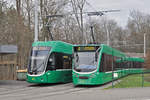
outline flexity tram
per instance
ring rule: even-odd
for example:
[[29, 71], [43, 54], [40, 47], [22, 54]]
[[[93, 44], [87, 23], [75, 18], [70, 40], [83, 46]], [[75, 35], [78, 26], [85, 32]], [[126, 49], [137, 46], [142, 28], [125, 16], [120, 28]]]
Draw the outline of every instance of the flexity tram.
[[39, 42], [34, 42], [32, 45], [32, 49], [30, 54], [29, 61], [28, 69], [27, 74], [27, 82], [34, 83], [56, 83], [63, 82], [63, 83], [67, 82], [71, 82], [72, 80], [72, 61], [73, 45], [71, 44], [59, 41], [48, 41], [44, 42], [38, 41]]
[[[123, 53], [109, 46], [103, 44], [97, 45], [99, 44], [89, 44], [87, 45], [74, 45], [74, 51], [73, 68], [72, 66], [73, 72], [73, 83], [75, 86], [78, 85], [98, 85], [106, 83], [112, 81], [113, 79], [117, 79], [129, 74], [136, 73], [138, 73], [142, 71], [141, 67], [144, 61], [143, 59], [139, 58], [132, 58], [128, 57]], [[137, 64], [138, 62], [140, 65], [141, 66], [136, 66]]]

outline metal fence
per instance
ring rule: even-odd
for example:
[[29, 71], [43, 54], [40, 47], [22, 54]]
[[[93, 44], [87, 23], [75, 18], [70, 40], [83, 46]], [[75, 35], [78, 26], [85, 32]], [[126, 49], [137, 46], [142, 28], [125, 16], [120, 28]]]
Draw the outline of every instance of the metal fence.
[[[124, 76], [123, 74], [122, 77], [118, 79], [116, 79], [113, 77], [112, 78], [112, 84], [111, 88], [131, 88], [135, 87], [133, 88], [140, 87], [150, 87], [150, 69], [145, 69], [147, 70], [144, 70], [140, 73], [135, 73], [129, 74]], [[114, 74], [114, 73], [115, 72], [111, 73]], [[115, 75], [111, 75], [113, 76]]]

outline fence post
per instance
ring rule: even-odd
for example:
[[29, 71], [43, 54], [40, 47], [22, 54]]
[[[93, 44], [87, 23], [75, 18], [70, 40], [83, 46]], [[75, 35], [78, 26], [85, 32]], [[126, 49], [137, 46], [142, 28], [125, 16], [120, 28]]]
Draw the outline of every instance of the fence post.
[[144, 87], [144, 69], [142, 67], [142, 87]]
[[114, 64], [113, 66], [114, 62], [113, 64], [114, 59], [113, 50], [112, 48], [112, 88], [114, 88]]

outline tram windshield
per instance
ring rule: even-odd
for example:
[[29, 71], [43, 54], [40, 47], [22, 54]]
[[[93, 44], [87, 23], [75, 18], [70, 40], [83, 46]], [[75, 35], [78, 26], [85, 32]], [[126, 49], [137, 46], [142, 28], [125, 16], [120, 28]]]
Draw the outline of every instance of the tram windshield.
[[98, 55], [98, 51], [97, 53], [98, 48], [94, 47], [92, 50], [91, 47], [88, 47], [88, 50], [83, 50], [83, 48], [81, 52], [81, 49], [79, 50], [76, 49], [74, 55], [74, 59], [75, 63], [74, 70], [76, 70], [78, 72], [90, 72], [96, 70], [98, 62], [97, 64]]
[[44, 72], [45, 68], [44, 63], [45, 65], [45, 61], [47, 57], [49, 52], [50, 52], [50, 47], [33, 47], [31, 53], [29, 60], [29, 64], [28, 71], [29, 74], [42, 74], [40, 73]]

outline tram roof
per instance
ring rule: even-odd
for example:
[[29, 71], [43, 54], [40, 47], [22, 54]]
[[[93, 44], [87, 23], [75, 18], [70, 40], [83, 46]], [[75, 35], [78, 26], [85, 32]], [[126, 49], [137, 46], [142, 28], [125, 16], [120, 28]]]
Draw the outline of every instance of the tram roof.
[[101, 46], [101, 44], [75, 44], [74, 47], [87, 46]]
[[72, 54], [73, 50], [72, 46], [73, 48], [73, 45], [72, 44], [61, 41], [38, 41], [33, 43], [32, 42], [32, 47], [40, 46], [43, 47], [41, 46], [46, 47], [52, 47], [51, 51], [56, 52], [60, 52], [65, 53]]
[[126, 57], [126, 54], [114, 48], [113, 48], [110, 46], [103, 44], [101, 44], [102, 50], [104, 53], [115, 56], [120, 57]]
[[65, 45], [69, 45], [72, 46], [72, 44], [61, 41], [35, 41], [37, 42], [33, 42], [32, 45], [33, 46], [48, 46], [59, 45], [63, 45], [61, 44]]

